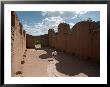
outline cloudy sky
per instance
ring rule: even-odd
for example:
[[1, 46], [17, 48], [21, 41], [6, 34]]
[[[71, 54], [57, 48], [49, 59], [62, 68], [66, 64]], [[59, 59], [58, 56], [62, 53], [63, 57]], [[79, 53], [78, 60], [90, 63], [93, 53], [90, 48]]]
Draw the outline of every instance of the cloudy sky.
[[48, 29], [53, 28], [55, 31], [59, 30], [57, 28], [59, 23], [63, 23], [62, 22], [70, 24], [70, 28], [76, 24], [78, 22], [84, 20], [88, 20], [86, 19], [90, 18], [94, 21], [100, 21], [100, 12], [98, 11], [16, 11], [17, 15], [18, 16], [20, 21], [23, 25], [24, 31], [25, 29], [27, 33], [32, 35], [35, 36], [46, 34], [48, 33]]

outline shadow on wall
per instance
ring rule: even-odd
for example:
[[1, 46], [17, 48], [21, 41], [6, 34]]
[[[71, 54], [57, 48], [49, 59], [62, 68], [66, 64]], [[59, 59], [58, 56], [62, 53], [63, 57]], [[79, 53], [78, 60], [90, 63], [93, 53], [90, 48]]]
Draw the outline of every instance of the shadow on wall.
[[78, 75], [80, 73], [84, 73], [85, 74], [89, 77], [99, 77], [100, 75], [100, 67], [98, 65], [94, 64], [87, 60], [82, 60], [81, 58], [77, 58], [74, 56], [70, 56], [63, 54], [59, 54], [57, 58], [55, 59], [60, 62], [58, 63], [56, 63], [56, 70], [57, 70], [62, 73], [70, 76]]

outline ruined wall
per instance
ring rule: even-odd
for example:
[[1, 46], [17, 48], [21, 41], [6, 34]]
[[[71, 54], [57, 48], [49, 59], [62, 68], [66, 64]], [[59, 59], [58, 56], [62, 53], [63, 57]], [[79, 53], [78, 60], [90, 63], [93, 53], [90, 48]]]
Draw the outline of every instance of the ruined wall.
[[68, 24], [64, 23], [59, 24], [58, 29], [58, 33], [56, 36], [53, 32], [55, 31], [49, 30], [48, 35], [49, 33], [49, 46], [53, 47], [60, 50], [61, 51], [74, 55], [79, 56], [82, 58], [87, 59], [91, 59], [91, 60], [99, 62], [100, 56], [100, 30], [101, 29], [97, 28], [97, 24], [94, 22], [87, 21], [84, 21], [80, 22], [73, 26], [73, 27], [70, 31], [70, 28]]
[[35, 47], [33, 43], [33, 40], [32, 35], [26, 34], [26, 48], [31, 48], [31, 49]]
[[[95, 60], [100, 56], [93, 56], [95, 57], [91, 56], [94, 54], [95, 55], [100, 55], [100, 54], [95, 52], [98, 47], [98, 50], [96, 51], [100, 52], [99, 45], [100, 47], [100, 43], [99, 39], [100, 41], [100, 36], [98, 32], [95, 38], [93, 34], [97, 33], [96, 32], [92, 30], [98, 30], [96, 29], [97, 27], [95, 22], [80, 22], [78, 23], [74, 26], [74, 27], [76, 34], [76, 42], [77, 42], [76, 46], [76, 50], [75, 54], [80, 56], [84, 58], [89, 58]], [[99, 37], [98, 40], [97, 39], [96, 41], [97, 37]], [[97, 44], [97, 47], [94, 46]], [[94, 48], [94, 52], [93, 50]]]
[[55, 33], [54, 29], [49, 29], [48, 32], [48, 36], [49, 46], [54, 48], [55, 40]]
[[58, 35], [57, 39], [58, 37], [57, 41], [61, 50], [65, 52], [66, 52], [67, 48], [67, 41], [68, 37], [67, 39], [68, 35], [69, 31], [70, 31], [70, 27], [69, 24], [64, 23], [60, 23], [58, 26]]
[[38, 36], [34, 36], [27, 34], [26, 35], [26, 48], [30, 48], [29, 49], [35, 48], [35, 44], [32, 42], [37, 41], [39, 41], [40, 42], [42, 47], [44, 47], [48, 46], [48, 35], [47, 34]]
[[23, 58], [23, 56], [26, 50], [26, 35], [24, 34], [26, 34], [24, 30], [23, 32], [23, 28], [21, 23], [20, 23], [18, 18], [15, 12], [13, 10], [11, 13], [11, 58], [12, 62], [11, 63], [12, 67], [11, 65], [12, 71], [12, 76], [16, 76], [15, 75], [16, 72], [21, 70], [22, 69], [21, 65], [21, 61]]

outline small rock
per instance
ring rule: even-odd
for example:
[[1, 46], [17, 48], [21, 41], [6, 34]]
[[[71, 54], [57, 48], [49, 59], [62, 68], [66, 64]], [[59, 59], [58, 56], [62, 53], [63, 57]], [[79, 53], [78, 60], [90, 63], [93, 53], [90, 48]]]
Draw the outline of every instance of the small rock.
[[22, 71], [18, 71], [14, 74], [19, 75], [17, 74], [22, 74]]
[[21, 60], [21, 64], [24, 64], [25, 63], [24, 59], [22, 62]]

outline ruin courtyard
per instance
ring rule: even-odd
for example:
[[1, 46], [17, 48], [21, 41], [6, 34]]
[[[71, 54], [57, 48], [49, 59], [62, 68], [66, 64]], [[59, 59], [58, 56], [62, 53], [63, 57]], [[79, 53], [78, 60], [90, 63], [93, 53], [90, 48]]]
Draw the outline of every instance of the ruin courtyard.
[[[100, 27], [96, 22], [90, 21], [82, 21], [77, 23], [73, 26], [71, 30], [69, 24], [65, 23], [60, 23], [58, 26], [58, 32], [55, 32], [54, 29], [48, 29], [48, 34], [46, 34], [38, 36], [34, 36], [27, 34], [19, 20], [19, 19], [16, 14], [16, 12], [12, 11], [11, 14], [11, 73], [12, 77], [99, 77], [100, 75]], [[56, 50], [58, 53], [54, 60], [52, 57], [52, 52]]]

